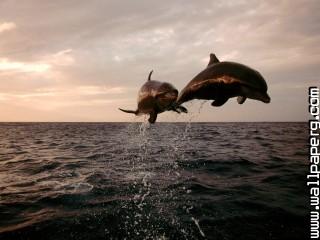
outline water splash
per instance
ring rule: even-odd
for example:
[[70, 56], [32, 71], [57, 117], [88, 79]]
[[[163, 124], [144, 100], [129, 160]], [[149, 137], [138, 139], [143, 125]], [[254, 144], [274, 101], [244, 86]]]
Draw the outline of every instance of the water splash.
[[[159, 230], [164, 219], [168, 217], [169, 208], [171, 209], [175, 207], [169, 204], [173, 199], [175, 194], [172, 190], [165, 188], [171, 184], [176, 183], [177, 178], [181, 175], [177, 171], [178, 165], [175, 160], [179, 154], [180, 149], [177, 145], [179, 138], [179, 132], [177, 132], [177, 137], [171, 139], [167, 142], [157, 143], [157, 125], [150, 126], [148, 122], [145, 121], [139, 124], [132, 124], [125, 130], [127, 134], [125, 139], [122, 139], [123, 153], [123, 161], [128, 169], [128, 174], [125, 178], [125, 181], [132, 181], [132, 184], [127, 183], [133, 187], [127, 191], [133, 193], [131, 199], [122, 204], [122, 208], [132, 213], [129, 218], [124, 219], [124, 230], [128, 236], [133, 236], [143, 235], [153, 239], [159, 236]], [[165, 176], [166, 181], [156, 182], [162, 172]], [[178, 131], [175, 126], [169, 126], [168, 131]], [[178, 222], [173, 213], [170, 222], [174, 223]], [[155, 168], [165, 170], [160, 173], [156, 173]], [[155, 212], [152, 214], [149, 209], [154, 209]], [[154, 158], [155, 154], [159, 157]], [[157, 154], [159, 151], [163, 154]], [[156, 221], [159, 225], [155, 224]]]
[[[178, 214], [180, 202], [179, 203], [180, 194], [190, 194], [191, 189], [171, 187], [188, 180], [191, 177], [184, 175], [180, 166], [180, 162], [188, 161], [185, 155], [185, 149], [187, 149], [192, 135], [192, 128], [191, 124], [199, 114], [205, 102], [204, 100], [199, 107], [198, 111], [191, 113], [186, 125], [167, 124], [166, 128], [159, 132], [157, 124], [150, 126], [145, 116], [143, 123], [130, 123], [119, 136], [122, 136], [119, 143], [122, 162], [118, 164], [124, 169], [127, 169], [127, 174], [118, 180], [126, 182], [129, 186], [126, 195], [131, 197], [128, 201], [124, 201], [121, 208], [130, 213], [124, 220], [123, 228], [127, 236], [134, 236], [143, 235], [147, 238], [154, 239], [160, 234], [164, 240], [165, 236], [160, 230], [165, 222], [175, 229], [179, 231], [186, 240], [193, 234], [186, 227], [184, 220], [180, 219]], [[190, 210], [193, 209], [192, 202], [186, 199], [184, 209], [189, 216], [193, 219]], [[163, 142], [159, 142], [158, 139], [167, 139]], [[176, 133], [172, 138], [172, 132]]]
[[203, 238], [204, 236], [205, 238], [205, 235], [201, 228], [199, 224], [199, 220], [198, 220], [193, 217], [191, 217], [191, 218], [197, 227], [199, 231]]

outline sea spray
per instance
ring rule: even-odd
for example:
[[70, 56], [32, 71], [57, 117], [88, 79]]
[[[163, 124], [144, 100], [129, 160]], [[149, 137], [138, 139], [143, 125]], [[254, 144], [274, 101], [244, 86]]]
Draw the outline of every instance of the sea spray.
[[[186, 124], [157, 123], [151, 126], [146, 119], [141, 123], [130, 123], [119, 136], [121, 136], [119, 144], [122, 163], [118, 163], [122, 168], [127, 169], [127, 175], [123, 176], [124, 181], [128, 181], [128, 189], [126, 195], [131, 197], [129, 201], [124, 201], [121, 208], [128, 212], [127, 216], [123, 221], [122, 229], [125, 231], [127, 236], [143, 236], [147, 238], [153, 239], [164, 234], [165, 225], [169, 224], [173, 228], [179, 231], [186, 239], [193, 235], [187, 228], [184, 221], [178, 217], [179, 205], [179, 199], [181, 194], [190, 194], [191, 190], [183, 187], [179, 190], [174, 186], [182, 182], [186, 182], [192, 176], [184, 174], [179, 164], [189, 161], [185, 154], [185, 149], [190, 149], [189, 143], [192, 136], [192, 122], [199, 114], [205, 102], [205, 100], [196, 112], [191, 113]], [[191, 219], [194, 219], [190, 212], [193, 207], [192, 202], [186, 199], [183, 209], [189, 215]], [[161, 127], [161, 132], [157, 131]]]
[[156, 198], [152, 203], [149, 198], [156, 187], [153, 190], [153, 163], [158, 159], [152, 159], [152, 152], [156, 149], [151, 146], [155, 139], [148, 123], [145, 120], [143, 123], [135, 124], [134, 125], [130, 124], [125, 133], [127, 133], [122, 141], [121, 146], [123, 146], [123, 161], [127, 163], [128, 173], [125, 180], [133, 183], [128, 185], [129, 187], [127, 195], [129, 195], [132, 191], [131, 200], [123, 202], [123, 207], [130, 215], [123, 221], [123, 229], [126, 233], [127, 236], [149, 236], [150, 239], [160, 234], [158, 230], [161, 226], [156, 226], [154, 222], [161, 222], [161, 218], [159, 221], [155, 221], [149, 209], [159, 205]]

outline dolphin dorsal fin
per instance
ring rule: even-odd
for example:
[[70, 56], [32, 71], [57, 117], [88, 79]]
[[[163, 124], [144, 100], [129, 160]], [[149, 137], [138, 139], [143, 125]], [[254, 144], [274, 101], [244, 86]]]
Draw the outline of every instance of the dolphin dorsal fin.
[[151, 76], [153, 72], [153, 70], [151, 70], [148, 77], [148, 81], [152, 80], [151, 79]]
[[209, 66], [213, 64], [218, 63], [220, 62], [218, 58], [217, 58], [215, 54], [211, 53], [210, 55], [210, 59], [208, 65]]

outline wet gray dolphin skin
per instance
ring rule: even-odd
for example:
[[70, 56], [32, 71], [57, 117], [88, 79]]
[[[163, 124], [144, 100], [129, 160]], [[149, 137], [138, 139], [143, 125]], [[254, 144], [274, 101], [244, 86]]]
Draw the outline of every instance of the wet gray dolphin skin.
[[221, 106], [228, 101], [229, 98], [236, 97], [239, 104], [243, 104], [247, 98], [258, 100], [266, 103], [270, 103], [270, 98], [267, 92], [267, 83], [259, 72], [249, 67], [239, 63], [233, 62], [220, 62], [214, 54], [210, 54], [210, 60], [208, 66], [204, 70], [194, 77], [180, 93], [177, 100], [177, 105], [195, 99], [214, 100], [211, 105], [214, 106]]
[[154, 80], [151, 80], [151, 76], [153, 72], [152, 70], [148, 75], [148, 80], [140, 89], [138, 95], [138, 105], [137, 110], [127, 110], [119, 108], [122, 111], [128, 113], [132, 113], [136, 115], [149, 114], [150, 116], [148, 120], [151, 124], [155, 122], [158, 114], [163, 112], [172, 110], [178, 113], [184, 112], [185, 114], [188, 110], [182, 106], [176, 106], [174, 105], [177, 99], [178, 95], [178, 90], [171, 84], [166, 82], [162, 82]]

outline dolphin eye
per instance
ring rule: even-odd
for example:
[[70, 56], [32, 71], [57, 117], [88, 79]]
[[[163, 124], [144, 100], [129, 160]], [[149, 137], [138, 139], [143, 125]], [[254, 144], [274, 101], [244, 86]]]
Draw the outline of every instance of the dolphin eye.
[[165, 97], [172, 97], [176, 95], [172, 92], [169, 92], [165, 94]]
[[177, 92], [173, 91], [172, 92], [168, 92], [162, 95], [162, 98], [173, 98], [177, 97]]

